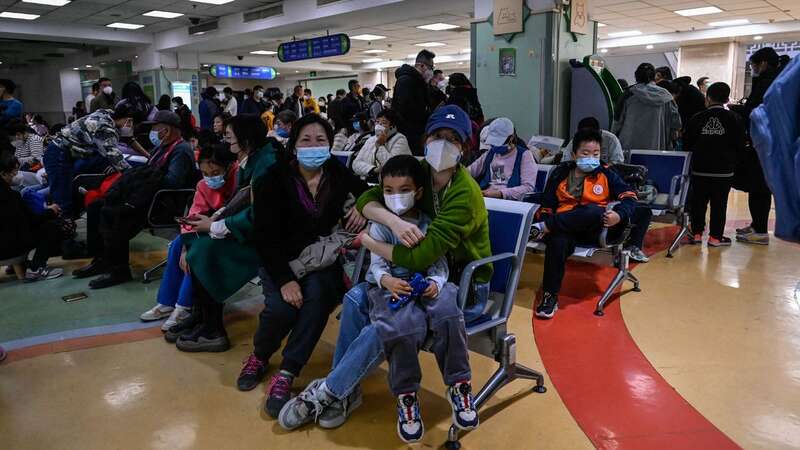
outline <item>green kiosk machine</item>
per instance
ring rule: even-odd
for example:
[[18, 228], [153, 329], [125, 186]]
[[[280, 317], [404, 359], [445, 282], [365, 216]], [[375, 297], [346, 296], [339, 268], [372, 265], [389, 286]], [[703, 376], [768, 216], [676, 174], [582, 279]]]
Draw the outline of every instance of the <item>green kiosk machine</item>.
[[624, 92], [616, 79], [605, 66], [605, 60], [597, 55], [588, 55], [581, 61], [574, 59], [570, 60], [571, 70], [570, 130], [570, 136], [576, 131], [578, 122], [585, 117], [592, 116], [598, 119], [602, 129], [610, 130], [614, 117], [615, 105]]

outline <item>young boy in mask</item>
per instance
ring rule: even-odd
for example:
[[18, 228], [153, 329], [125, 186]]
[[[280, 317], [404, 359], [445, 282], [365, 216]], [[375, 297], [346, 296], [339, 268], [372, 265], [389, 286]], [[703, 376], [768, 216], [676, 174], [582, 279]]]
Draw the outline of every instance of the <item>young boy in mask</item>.
[[[367, 278], [370, 285], [368, 292], [370, 317], [382, 342], [389, 366], [389, 382], [391, 390], [398, 400], [398, 434], [404, 442], [416, 442], [421, 439], [424, 431], [417, 398], [421, 375], [417, 354], [430, 331], [435, 340], [432, 349], [439, 363], [445, 383], [450, 387], [465, 385], [468, 393], [471, 376], [463, 315], [457, 304], [457, 287], [447, 281], [449, 275], [446, 257], [439, 257], [424, 273], [428, 285], [420, 297], [397, 309], [390, 308], [393, 299], [399, 299], [412, 293], [410, 281], [415, 271], [396, 265], [373, 252]], [[414, 205], [423, 197], [425, 174], [421, 164], [412, 155], [399, 155], [388, 160], [381, 171], [381, 184], [384, 206], [402, 219], [415, 225], [424, 233], [432, 220]], [[375, 241], [398, 245], [402, 241], [386, 226], [373, 222], [368, 233]], [[468, 418], [455, 418], [471, 429], [478, 425], [478, 415], [473, 411]]]
[[[566, 261], [578, 245], [596, 245], [603, 228], [609, 228], [609, 241], [623, 231], [628, 220], [634, 226], [628, 241], [634, 247], [641, 248], [651, 217], [650, 209], [636, 207], [636, 194], [618, 175], [600, 163], [602, 137], [598, 131], [585, 129], [577, 132], [572, 140], [574, 161], [565, 162], [558, 166], [548, 178], [540, 209], [537, 214], [540, 221], [533, 224], [531, 234], [533, 239], [543, 239], [546, 243], [543, 283], [543, 300], [535, 311], [538, 317], [547, 319], [552, 318], [558, 308], [558, 295], [564, 275]], [[620, 202], [608, 212], [607, 205], [612, 202]]]

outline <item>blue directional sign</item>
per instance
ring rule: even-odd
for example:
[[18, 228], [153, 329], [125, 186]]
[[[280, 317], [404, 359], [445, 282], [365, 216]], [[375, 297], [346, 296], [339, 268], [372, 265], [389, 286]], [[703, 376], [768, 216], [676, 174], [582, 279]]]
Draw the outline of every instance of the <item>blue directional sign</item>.
[[258, 67], [236, 66], [232, 66], [221, 64], [215, 64], [210, 67], [209, 71], [212, 76], [218, 78], [251, 79], [271, 80], [276, 78], [277, 74], [275, 68], [262, 66]]
[[350, 38], [345, 34], [334, 35], [301, 40], [283, 43], [278, 46], [278, 57], [281, 62], [289, 62], [310, 59], [344, 55], [348, 53], [350, 48]]

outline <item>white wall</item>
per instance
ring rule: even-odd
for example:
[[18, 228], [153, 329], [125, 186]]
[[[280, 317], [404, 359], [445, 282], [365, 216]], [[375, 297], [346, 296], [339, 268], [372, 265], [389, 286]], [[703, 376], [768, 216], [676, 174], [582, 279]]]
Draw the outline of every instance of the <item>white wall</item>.
[[[16, 68], [12, 70], [0, 70], [0, 77], [12, 79], [17, 85], [15, 97], [22, 102], [26, 113], [37, 113], [42, 115], [48, 123], [56, 123], [66, 121], [62, 101], [60, 70], [51, 66], [38, 64], [23, 68]], [[78, 90], [81, 88], [78, 81]], [[69, 110], [71, 111], [71, 104]]]
[[606, 66], [616, 78], [625, 78], [631, 85], [635, 83], [634, 73], [636, 69], [641, 63], [648, 62], [654, 65], [654, 67], [667, 66], [671, 67], [674, 75], [676, 76], [676, 68], [671, 66], [669, 60], [665, 57], [664, 53], [647, 53], [643, 54], [615, 56], [602, 55], [606, 62]]
[[77, 101], [83, 100], [81, 85], [81, 79], [79, 71], [68, 69], [62, 69], [60, 72], [60, 80], [62, 107], [63, 111], [68, 115], [71, 114], [72, 108]]

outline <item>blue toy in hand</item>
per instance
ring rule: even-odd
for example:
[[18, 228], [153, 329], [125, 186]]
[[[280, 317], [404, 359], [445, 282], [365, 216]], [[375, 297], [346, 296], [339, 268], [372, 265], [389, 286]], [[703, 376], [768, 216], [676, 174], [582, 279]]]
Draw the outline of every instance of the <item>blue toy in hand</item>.
[[389, 306], [393, 310], [398, 310], [414, 299], [420, 298], [427, 289], [429, 285], [429, 281], [420, 273], [415, 273], [411, 280], [409, 280], [409, 284], [413, 290], [410, 294], [402, 296], [398, 299], [391, 298]]

